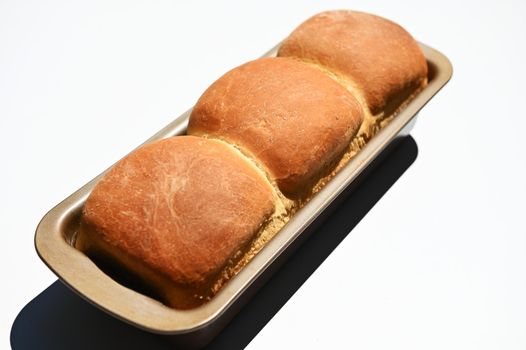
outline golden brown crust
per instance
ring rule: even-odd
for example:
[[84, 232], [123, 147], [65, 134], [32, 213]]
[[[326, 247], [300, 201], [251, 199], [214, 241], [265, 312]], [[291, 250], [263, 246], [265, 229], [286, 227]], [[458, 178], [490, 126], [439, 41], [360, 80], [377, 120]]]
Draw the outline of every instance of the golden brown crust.
[[427, 64], [424, 56], [417, 43], [408, 32], [396, 23], [374, 15], [352, 11], [329, 11], [315, 15], [303, 23], [287, 38], [279, 49], [278, 56], [300, 58], [326, 66], [337, 74], [343, 74], [353, 81], [363, 93], [372, 114], [392, 111], [398, 104], [427, 83]]
[[[298, 208], [344, 164], [357, 151], [352, 144], [367, 141], [382, 121], [404, 101], [427, 83], [427, 64], [417, 44], [405, 30], [386, 19], [363, 13], [347, 11], [333, 11], [316, 15], [297, 28], [280, 48], [279, 55], [288, 57], [259, 59], [233, 69], [209, 87], [196, 104], [189, 121], [188, 134], [205, 137], [181, 136], [156, 142], [136, 150], [114, 166], [97, 185], [86, 202], [75, 246], [97, 261], [103, 261], [137, 277], [151, 293], [170, 306], [183, 309], [195, 307], [214, 294], [242, 263], [246, 264], [249, 255], [257, 253], [263, 243], [275, 234]], [[256, 168], [254, 161], [297, 206], [286, 207], [283, 195], [276, 193], [261, 170]], [[251, 157], [251, 161], [238, 150]], [[360, 135], [353, 139], [359, 129]]]
[[323, 172], [327, 171], [341, 154], [357, 131], [363, 119], [362, 109], [356, 99], [343, 87], [318, 69], [293, 59], [281, 58], [264, 58], [247, 63], [228, 72], [209, 87], [201, 97], [194, 108], [189, 121], [188, 133], [195, 135], [207, 135], [220, 138], [237, 145], [262, 165], [285, 194], [293, 196], [307, 191]]
[[195, 306], [194, 294], [210, 284], [226, 263], [250, 242], [263, 224], [274, 213], [275, 197], [272, 188], [259, 170], [234, 149], [220, 141], [203, 139], [191, 136], [181, 136], [159, 141], [145, 146], [133, 152], [115, 165], [93, 190], [84, 207], [80, 230], [76, 246], [90, 254], [105, 256], [130, 269], [154, 285], [170, 305], [182, 308]]

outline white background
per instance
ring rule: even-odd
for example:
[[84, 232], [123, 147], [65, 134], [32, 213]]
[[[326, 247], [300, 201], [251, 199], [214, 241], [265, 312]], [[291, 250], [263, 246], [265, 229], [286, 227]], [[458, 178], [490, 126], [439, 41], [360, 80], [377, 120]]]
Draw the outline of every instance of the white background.
[[524, 198], [526, 194], [525, 86], [526, 82], [526, 3], [501, 1], [491, 4], [452, 2], [348, 1], [211, 2], [196, 1], [192, 5], [169, 1], [0, 1], [0, 227], [1, 251], [0, 348], [9, 347], [9, 333], [14, 319], [23, 306], [56, 279], [38, 258], [33, 247], [33, 230], [46, 211], [195, 103], [201, 92], [226, 70], [262, 54], [309, 16], [324, 9], [351, 8], [376, 13], [400, 23], [418, 39], [446, 53], [455, 68], [453, 79], [422, 112], [413, 134], [420, 148], [417, 160], [363, 220], [249, 345], [249, 349], [288, 348], [417, 349], [526, 349], [526, 234]]

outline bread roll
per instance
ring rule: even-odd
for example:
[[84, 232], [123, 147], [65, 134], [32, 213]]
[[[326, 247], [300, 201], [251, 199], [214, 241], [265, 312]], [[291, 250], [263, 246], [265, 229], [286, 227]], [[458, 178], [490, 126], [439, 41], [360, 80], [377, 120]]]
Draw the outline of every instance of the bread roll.
[[261, 164], [282, 192], [293, 197], [308, 192], [316, 181], [333, 166], [359, 128], [363, 117], [362, 110], [358, 102], [349, 91], [319, 70], [296, 60], [284, 58], [264, 58], [247, 63], [228, 72], [211, 85], [200, 98], [194, 108], [189, 121], [188, 134], [218, 138], [237, 145], [244, 152]]
[[407, 31], [392, 21], [370, 14], [352, 11], [329, 11], [315, 15], [296, 28], [279, 48], [278, 56], [287, 57], [295, 57], [318, 64], [327, 68], [355, 93], [362, 95], [372, 115], [388, 115], [412, 94], [427, 84], [427, 65], [426, 60], [418, 44]]
[[101, 259], [124, 268], [134, 274], [151, 287], [159, 298], [168, 305], [179, 308], [189, 308], [200, 304], [210, 293], [210, 289], [221, 269], [231, 260], [241, 255], [275, 209], [276, 197], [272, 188], [260, 171], [232, 147], [222, 142], [189, 136], [182, 136], [159, 141], [145, 146], [135, 151], [116, 164], [96, 186], [84, 206], [80, 229], [75, 246], [95, 259]]

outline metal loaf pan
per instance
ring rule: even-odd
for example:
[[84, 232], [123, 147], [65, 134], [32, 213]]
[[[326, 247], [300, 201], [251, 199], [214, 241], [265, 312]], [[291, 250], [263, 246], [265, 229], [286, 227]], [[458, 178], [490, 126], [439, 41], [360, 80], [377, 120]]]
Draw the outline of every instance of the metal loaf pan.
[[[383, 151], [389, 145], [399, 137], [408, 134], [419, 111], [448, 81], [452, 74], [452, 67], [448, 59], [438, 51], [420, 44], [429, 64], [429, 82], [426, 88], [422, 91], [349, 162], [313, 199], [294, 215], [288, 223], [239, 274], [229, 281], [211, 301], [197, 308], [183, 311], [170, 308], [155, 300], [119, 283], [100, 269], [86, 256], [71, 245], [78, 227], [81, 211], [85, 201], [96, 183], [104, 173], [98, 176], [64, 200], [45, 215], [36, 229], [35, 242], [36, 249], [41, 259], [65, 284], [94, 305], [123, 321], [150, 332], [166, 335], [179, 345], [190, 347], [205, 346], [222, 329], [295, 248], [312, 232], [317, 221], [327, 214], [327, 209]], [[190, 111], [187, 111], [152, 137], [146, 143], [173, 136], [185, 134]], [[276, 56], [277, 46], [264, 56]]]

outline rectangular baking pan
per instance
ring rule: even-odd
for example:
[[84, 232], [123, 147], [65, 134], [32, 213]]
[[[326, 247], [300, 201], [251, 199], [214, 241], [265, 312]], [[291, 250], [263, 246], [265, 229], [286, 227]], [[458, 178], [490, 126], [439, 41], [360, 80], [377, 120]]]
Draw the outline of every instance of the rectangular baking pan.
[[[229, 281], [211, 301], [190, 311], [173, 309], [118, 282], [102, 270], [85, 255], [71, 246], [76, 234], [83, 205], [94, 186], [104, 173], [98, 176], [64, 200], [45, 215], [36, 229], [35, 246], [38, 254], [44, 263], [68, 286], [91, 303], [121, 320], [150, 332], [166, 335], [178, 345], [195, 348], [206, 345], [232, 318], [257, 290], [313, 230], [315, 226], [328, 214], [329, 205], [341, 197], [343, 191], [350, 188], [361, 173], [390, 145], [400, 137], [408, 134], [420, 109], [448, 82], [452, 74], [452, 67], [448, 59], [441, 53], [421, 43], [429, 68], [428, 85], [386, 126], [320, 191], [301, 209], [293, 216], [287, 224], [253, 259], [239, 274]], [[150, 138], [145, 143], [185, 133], [191, 109]], [[278, 45], [263, 56], [276, 56]]]

